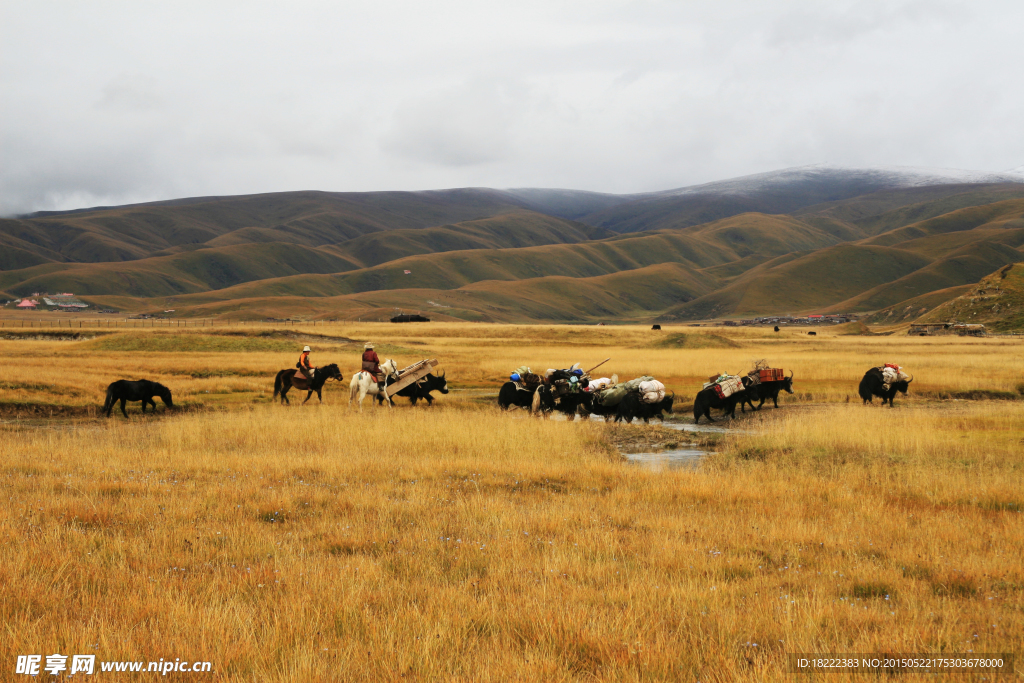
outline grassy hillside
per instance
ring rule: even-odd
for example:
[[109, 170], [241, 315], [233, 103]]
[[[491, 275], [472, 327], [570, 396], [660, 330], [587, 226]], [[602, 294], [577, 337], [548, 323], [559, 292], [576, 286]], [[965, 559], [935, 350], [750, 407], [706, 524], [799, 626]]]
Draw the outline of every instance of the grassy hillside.
[[875, 235], [964, 208], [989, 204], [1015, 198], [1024, 198], [1024, 187], [1020, 184], [990, 185], [944, 185], [880, 191], [835, 202], [814, 205], [795, 211], [792, 215], [816, 225], [819, 221], [842, 225], [861, 238]]
[[921, 322], [952, 322], [981, 323], [994, 332], [1024, 331], [1024, 263], [1013, 263], [1005, 266], [985, 277], [975, 286], [964, 293], [938, 306], [921, 318]]
[[[26, 219], [0, 221], [0, 233], [16, 237], [44, 252], [54, 252], [69, 261], [94, 262], [140, 259], [176, 246], [205, 243], [234, 232], [234, 244], [248, 235], [236, 232], [251, 228], [274, 230], [273, 241], [295, 241], [305, 245], [331, 244], [381, 230], [420, 228], [486, 217], [526, 208], [523, 201], [499, 191], [473, 188], [449, 191], [357, 193], [297, 192], [231, 197], [200, 198], [70, 212], [37, 214]], [[267, 241], [265, 233], [256, 232], [256, 241]]]
[[159, 311], [172, 307], [180, 315], [319, 317], [362, 315], [387, 317], [395, 307], [431, 311], [435, 316], [479, 320], [697, 319], [841, 310], [882, 313], [888, 321], [926, 313], [1001, 266], [1024, 261], [1024, 185], [958, 185], [889, 189], [868, 177], [814, 178], [751, 189], [741, 183], [719, 192], [683, 191], [630, 197], [560, 190], [511, 190], [466, 189], [429, 192], [338, 193], [310, 192], [191, 199], [0, 220], [0, 296], [15, 297], [38, 291], [73, 291], [95, 303], [124, 310]]
[[37, 291], [72, 291], [86, 296], [123, 294], [138, 297], [166, 296], [225, 288], [239, 283], [301, 273], [327, 273], [354, 268], [354, 264], [339, 257], [318, 250], [291, 244], [271, 243], [240, 245], [215, 249], [202, 249], [173, 255], [115, 264], [48, 264], [18, 271], [0, 272], [0, 287], [21, 296]]
[[851, 292], [861, 292], [898, 279], [902, 274], [928, 265], [930, 260], [910, 252], [884, 247], [842, 244], [801, 255], [776, 259], [756, 267], [720, 290], [669, 310], [662, 317], [667, 320], [681, 320], [757, 314], [766, 311], [793, 313], [833, 306], [848, 299]]

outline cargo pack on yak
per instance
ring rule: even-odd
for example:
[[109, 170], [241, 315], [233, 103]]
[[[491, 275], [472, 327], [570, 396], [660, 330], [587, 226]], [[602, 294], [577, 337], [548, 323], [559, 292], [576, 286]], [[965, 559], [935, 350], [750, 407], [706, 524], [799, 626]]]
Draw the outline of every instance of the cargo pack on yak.
[[694, 423], [698, 423], [701, 416], [706, 417], [709, 422], [715, 422], [709, 413], [712, 408], [722, 410], [724, 416], [731, 419], [735, 417], [735, 408], [743, 395], [745, 388], [743, 381], [739, 376], [733, 376], [722, 373], [716, 376], [709, 378], [709, 382], [704, 384], [702, 390], [696, 395], [693, 406]]
[[615, 421], [625, 421], [630, 422], [635, 418], [644, 419], [646, 423], [652, 416], [664, 419], [663, 412], [670, 412], [674, 396], [666, 396], [665, 387], [661, 382], [650, 376], [643, 376], [621, 383], [617, 383], [617, 377], [613, 376], [610, 380], [603, 378], [590, 383], [594, 387], [589, 407], [590, 414], [607, 416], [615, 415]]
[[[785, 377], [783, 369], [779, 368], [768, 368], [766, 361], [758, 361], [757, 367], [741, 379], [745, 388], [740, 400], [741, 409], [744, 413], [747, 404], [754, 410], [760, 410], [766, 400], [771, 399], [775, 407], [778, 408], [778, 395], [783, 391], [793, 394], [793, 375], [792, 370], [789, 377]], [[758, 406], [754, 405], [753, 401], [759, 401]]]

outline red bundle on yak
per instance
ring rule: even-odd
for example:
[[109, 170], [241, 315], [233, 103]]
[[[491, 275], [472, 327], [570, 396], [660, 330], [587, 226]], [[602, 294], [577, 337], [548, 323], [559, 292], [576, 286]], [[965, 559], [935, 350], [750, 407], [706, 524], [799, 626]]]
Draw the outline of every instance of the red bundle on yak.
[[784, 379], [784, 371], [780, 368], [765, 368], [759, 370], [759, 377], [762, 382], [781, 381]]

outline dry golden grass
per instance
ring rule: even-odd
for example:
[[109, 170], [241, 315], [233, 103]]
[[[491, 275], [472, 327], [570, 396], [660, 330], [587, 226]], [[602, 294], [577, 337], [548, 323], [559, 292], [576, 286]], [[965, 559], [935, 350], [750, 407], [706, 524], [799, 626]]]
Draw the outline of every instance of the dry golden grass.
[[[0, 401], [29, 403], [50, 394], [30, 383], [78, 390], [53, 405], [95, 406], [106, 383], [121, 376], [147, 375], [173, 387], [177, 402], [222, 408], [130, 419], [8, 420], [2, 427], [0, 470], [8, 492], [0, 524], [0, 608], [8, 633], [0, 648], [9, 667], [17, 654], [96, 653], [101, 660], [210, 659], [216, 680], [784, 680], [786, 652], [1020, 652], [1024, 634], [1024, 523], [1024, 401], [942, 401], [942, 393], [993, 388], [1012, 393], [1022, 374], [1019, 347], [992, 340], [781, 336], [751, 330], [713, 330], [738, 347], [662, 349], [645, 329], [432, 325], [339, 327], [331, 335], [393, 342], [409, 363], [421, 356], [440, 357], [456, 390], [431, 407], [348, 410], [347, 379], [358, 363], [358, 348], [338, 342], [315, 351], [316, 362], [340, 361], [347, 382], [328, 386], [323, 407], [271, 407], [269, 377], [297, 355], [274, 351], [196, 352], [183, 335], [179, 351], [120, 353], [77, 342], [0, 341]], [[686, 396], [701, 377], [766, 357], [796, 372], [799, 397], [741, 420], [697, 470], [653, 471], [625, 463], [609, 444], [612, 425], [535, 420], [498, 412], [477, 398], [515, 366], [599, 362], [610, 355], [609, 374], [657, 374]], [[919, 378], [893, 410], [844, 403], [866, 368], [891, 358], [904, 364]], [[667, 334], [709, 332], [676, 327]]]

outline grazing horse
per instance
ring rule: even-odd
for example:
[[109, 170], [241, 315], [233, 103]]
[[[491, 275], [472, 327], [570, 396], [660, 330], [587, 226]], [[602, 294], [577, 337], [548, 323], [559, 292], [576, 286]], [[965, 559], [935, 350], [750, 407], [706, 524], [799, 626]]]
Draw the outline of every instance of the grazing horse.
[[307, 397], [302, 401], [303, 406], [311, 397], [315, 391], [321, 404], [322, 402], [322, 390], [327, 380], [332, 379], [340, 382], [344, 378], [337, 365], [333, 363], [316, 369], [312, 380], [306, 380], [303, 376], [295, 377], [299, 370], [293, 369], [285, 369], [278, 372], [275, 378], [274, 391], [273, 395], [275, 399], [280, 395], [282, 404], [290, 404], [287, 394], [290, 388], [294, 387], [298, 390], [307, 390]]
[[[362, 406], [362, 402], [368, 394], [376, 398], [378, 406], [384, 403], [385, 398], [373, 376], [369, 372], [361, 371], [352, 376], [350, 383], [350, 389], [349, 406], [358, 394], [358, 400], [360, 411]], [[385, 382], [390, 383], [398, 379], [398, 371], [396, 362], [392, 359], [388, 359], [379, 365], [385, 377]], [[387, 401], [388, 407], [393, 406], [393, 400], [388, 396]]]
[[126, 380], [118, 380], [108, 385], [103, 411], [109, 418], [116, 402], [120, 401], [120, 409], [127, 419], [126, 401], [142, 401], [142, 411], [144, 414], [147, 403], [152, 405], [154, 413], [156, 408], [153, 396], [159, 396], [168, 408], [174, 408], [170, 390], [161, 384], [147, 380], [130, 381]]

